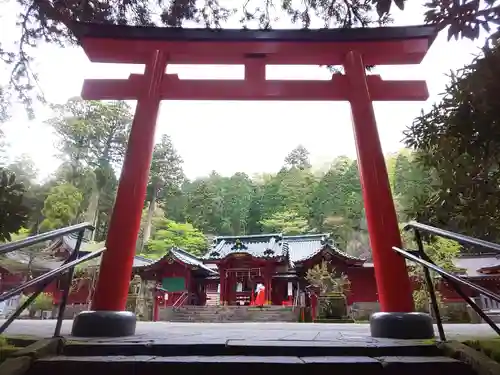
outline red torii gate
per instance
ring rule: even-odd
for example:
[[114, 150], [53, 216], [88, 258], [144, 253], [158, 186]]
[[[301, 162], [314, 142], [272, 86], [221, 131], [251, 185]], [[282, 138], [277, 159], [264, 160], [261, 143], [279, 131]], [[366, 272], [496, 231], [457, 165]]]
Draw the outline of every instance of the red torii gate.
[[[145, 64], [144, 74], [131, 74], [128, 79], [86, 79], [83, 86], [82, 98], [96, 100], [137, 100], [137, 105], [107, 238], [97, 286], [92, 305], [94, 311], [81, 313], [75, 320], [73, 330], [74, 335], [110, 335], [131, 334], [135, 329], [135, 316], [124, 313], [136, 243], [151, 162], [157, 116], [161, 100], [229, 100], [350, 101], [363, 195], [380, 303], [383, 312], [408, 313], [413, 311], [412, 290], [404, 260], [392, 251], [392, 246], [401, 246], [399, 229], [373, 110], [372, 101], [423, 101], [429, 97], [425, 81], [384, 81], [378, 75], [365, 75], [365, 65], [420, 64], [437, 34], [434, 27], [422, 26], [359, 29], [311, 30], [222, 30], [140, 27], [79, 23], [74, 23], [72, 30], [92, 62]], [[173, 74], [166, 74], [166, 64], [245, 64], [244, 80], [182, 80]], [[265, 80], [266, 64], [284, 65], [343, 65], [346, 74], [333, 74], [330, 81], [298, 80]]]

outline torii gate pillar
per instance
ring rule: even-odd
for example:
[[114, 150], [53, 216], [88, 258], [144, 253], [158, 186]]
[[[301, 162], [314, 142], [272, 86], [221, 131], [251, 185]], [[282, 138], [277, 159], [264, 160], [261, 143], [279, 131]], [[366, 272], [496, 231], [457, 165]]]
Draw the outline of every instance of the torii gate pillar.
[[102, 257], [99, 277], [92, 303], [92, 311], [79, 314], [76, 318], [72, 334], [76, 336], [129, 336], [135, 334], [136, 318], [134, 313], [125, 311], [134, 257], [148, 181], [153, 150], [156, 124], [161, 98], [161, 87], [167, 64], [167, 56], [163, 51], [157, 50], [152, 53], [149, 63], [145, 64], [144, 79], [146, 84], [138, 99], [121, 174], [115, 202], [109, 225], [105, 251]]
[[[416, 64], [421, 62], [436, 34], [436, 30], [431, 26], [303, 31], [299, 30], [259, 31], [156, 28], [75, 23], [72, 28], [92, 62], [104, 62], [146, 64], [145, 73], [120, 80], [85, 80], [82, 95], [84, 99], [103, 100], [137, 100], [137, 107], [106, 242], [107, 249], [103, 256], [98, 282], [92, 305], [94, 311], [84, 312], [75, 317], [72, 334], [76, 336], [121, 336], [134, 334], [136, 321], [134, 313], [124, 312], [153, 149], [155, 124], [161, 100], [302, 100], [319, 101], [348, 100], [351, 106], [361, 181], [380, 304], [382, 312], [371, 317], [372, 336], [410, 339], [434, 337], [431, 317], [413, 312], [412, 290], [404, 259], [391, 250], [393, 246], [402, 246], [399, 229], [372, 105], [372, 101], [424, 100], [428, 98], [427, 85], [421, 81], [384, 81], [378, 76], [364, 74], [367, 65]], [[167, 62], [174, 64], [245, 64], [245, 80], [181, 80], [176, 76], [165, 73]], [[333, 75], [330, 81], [265, 80], [265, 64], [324, 65], [344, 65], [345, 75]]]

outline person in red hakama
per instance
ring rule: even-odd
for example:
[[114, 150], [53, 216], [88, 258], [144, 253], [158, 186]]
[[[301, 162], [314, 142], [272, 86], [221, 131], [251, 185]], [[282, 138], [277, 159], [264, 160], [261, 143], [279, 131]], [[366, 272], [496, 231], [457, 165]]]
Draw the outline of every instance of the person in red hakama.
[[262, 306], [266, 304], [265, 288], [264, 285], [259, 283], [258, 285], [257, 283], [256, 292], [255, 305], [258, 306]]

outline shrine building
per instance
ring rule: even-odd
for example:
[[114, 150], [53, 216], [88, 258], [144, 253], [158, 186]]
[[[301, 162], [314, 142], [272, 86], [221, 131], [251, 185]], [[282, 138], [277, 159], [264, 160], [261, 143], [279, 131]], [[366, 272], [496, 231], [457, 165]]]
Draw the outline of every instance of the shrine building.
[[[142, 256], [135, 256], [131, 278], [139, 276], [148, 289], [152, 305], [150, 320], [166, 319], [162, 311], [189, 306], [250, 306], [254, 304], [256, 286], [261, 283], [265, 288], [266, 305], [286, 307], [302, 304], [311, 305], [311, 289], [306, 278], [307, 271], [325, 261], [336, 275], [346, 275], [349, 281], [349, 286], [345, 293], [347, 305], [351, 316], [364, 319], [380, 309], [375, 279], [373, 263], [367, 260], [351, 256], [340, 250], [328, 234], [314, 234], [290, 236], [275, 233], [243, 236], [216, 236], [204, 256], [199, 258], [179, 248], [165, 249], [165, 255], [156, 261]], [[500, 260], [496, 255], [463, 255], [454, 260], [458, 275], [491, 290], [500, 291]], [[28, 276], [26, 266], [29, 260], [23, 252], [14, 252], [0, 260], [0, 292], [7, 290], [18, 284]], [[74, 248], [76, 241], [73, 237], [67, 236], [49, 245], [48, 252], [52, 254], [33, 259], [31, 266], [34, 276], [58, 267]], [[95, 288], [93, 279], [85, 279], [73, 289], [69, 297], [68, 318], [87, 308]], [[453, 292], [449, 285], [442, 283], [439, 288], [446, 305], [463, 304], [461, 298]], [[59, 284], [55, 282], [46, 287], [46, 292], [52, 295], [55, 307], [59, 302], [61, 297]], [[494, 301], [470, 292], [470, 296], [476, 298], [484, 309], [498, 308]], [[82, 243], [81, 256], [91, 251], [95, 244]], [[97, 270], [99, 265], [97, 260], [94, 266]], [[299, 301], [301, 294], [305, 300]]]
[[336, 273], [348, 275], [351, 285], [347, 302], [377, 302], [373, 265], [362, 260], [348, 255], [336, 248], [332, 239], [326, 234], [319, 234], [292, 236], [284, 236], [280, 234], [264, 234], [243, 236], [221, 236], [216, 238], [204, 257], [199, 259], [180, 249], [172, 249], [162, 258], [150, 264], [134, 268], [134, 273], [138, 274], [144, 279], [157, 281], [167, 293], [166, 305], [175, 305], [179, 298], [187, 298], [184, 303], [200, 305], [210, 304], [225, 305], [251, 305], [256, 286], [261, 282], [265, 287], [267, 305], [294, 305], [294, 298], [308, 286], [305, 276], [308, 270], [326, 260]]

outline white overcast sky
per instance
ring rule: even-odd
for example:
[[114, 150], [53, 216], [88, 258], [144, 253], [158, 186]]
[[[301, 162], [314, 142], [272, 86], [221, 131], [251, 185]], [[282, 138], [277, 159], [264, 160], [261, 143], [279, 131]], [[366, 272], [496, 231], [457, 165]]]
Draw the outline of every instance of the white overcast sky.
[[[317, 166], [324, 165], [339, 155], [356, 156], [349, 107], [345, 102], [190, 102], [162, 102], [156, 133], [158, 139], [165, 133], [171, 136], [175, 146], [184, 160], [184, 170], [188, 177], [193, 178], [207, 174], [214, 169], [225, 176], [240, 171], [250, 174], [265, 172], [275, 172], [280, 168], [287, 153], [300, 143], [310, 151], [312, 163]], [[437, 100], [447, 81], [445, 74], [466, 64], [478, 50], [483, 41], [447, 41], [444, 32], [435, 41], [423, 63], [418, 66], [386, 66], [378, 68], [376, 72], [386, 79], [425, 79], [428, 83], [431, 98], [426, 102], [375, 102], [375, 109], [381, 141], [385, 153], [396, 151], [402, 147], [402, 132], [420, 112]], [[91, 64], [80, 48], [61, 48], [50, 45], [40, 45], [35, 52], [36, 62], [34, 66], [39, 75], [41, 87], [49, 101], [62, 103], [69, 98], [80, 94], [82, 83], [85, 78], [116, 78], [127, 77], [130, 72], [142, 72], [143, 66], [104, 64]], [[27, 153], [34, 159], [42, 177], [48, 176], [59, 164], [54, 146], [55, 140], [50, 128], [42, 122], [52, 114], [48, 108], [38, 108], [36, 120], [28, 121], [21, 108], [15, 110], [13, 118], [2, 126], [8, 138], [11, 158]], [[243, 66], [170, 66], [167, 71], [179, 73], [180, 78], [243, 78]], [[271, 79], [328, 79], [329, 73], [325, 68], [297, 66], [268, 66], [267, 77]], [[412, 1], [404, 12], [394, 11], [395, 25], [414, 25], [423, 23], [423, 10], [418, 1]], [[3, 11], [0, 20], [2, 33], [8, 29], [14, 41], [19, 31], [14, 25], [16, 21], [4, 11], [9, 8], [4, 2], [0, 7]], [[10, 72], [0, 65], [0, 79], [6, 79]], [[290, 24], [282, 22], [279, 28], [292, 28]]]

